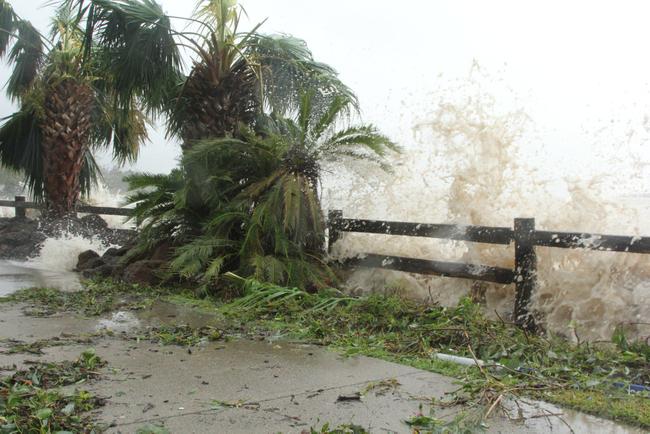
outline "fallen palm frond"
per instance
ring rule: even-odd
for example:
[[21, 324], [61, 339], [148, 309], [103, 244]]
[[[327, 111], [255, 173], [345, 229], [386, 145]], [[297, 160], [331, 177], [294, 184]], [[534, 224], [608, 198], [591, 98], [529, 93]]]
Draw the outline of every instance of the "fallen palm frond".
[[249, 310], [264, 309], [272, 309], [275, 307], [285, 306], [289, 303], [298, 304], [305, 307], [305, 311], [314, 312], [328, 312], [338, 307], [347, 306], [355, 302], [357, 298], [346, 297], [336, 290], [324, 290], [316, 294], [311, 294], [298, 288], [289, 288], [267, 283], [260, 282], [254, 279], [245, 279], [232, 273], [227, 273], [226, 277], [232, 281], [242, 285], [244, 295], [225, 306], [225, 310], [232, 309], [236, 310], [241, 309]]

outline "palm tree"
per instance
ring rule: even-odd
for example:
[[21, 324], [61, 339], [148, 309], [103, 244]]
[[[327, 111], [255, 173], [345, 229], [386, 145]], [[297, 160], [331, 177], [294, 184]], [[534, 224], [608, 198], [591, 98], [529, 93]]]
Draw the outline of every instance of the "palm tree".
[[137, 157], [139, 146], [146, 138], [147, 115], [154, 115], [162, 108], [164, 91], [176, 79], [181, 57], [172, 38], [169, 22], [159, 5], [152, 0], [129, 0], [114, 2], [105, 0], [81, 1], [66, 0], [58, 3], [49, 38], [44, 37], [28, 22], [17, 16], [6, 0], [0, 0], [0, 57], [7, 55], [14, 69], [7, 85], [7, 94], [21, 105], [19, 111], [8, 117], [0, 128], [0, 164], [24, 172], [31, 190], [36, 198], [45, 200], [49, 213], [58, 216], [73, 212], [81, 191], [87, 191], [97, 171], [90, 150], [110, 146], [116, 160], [121, 163]]
[[324, 224], [318, 192], [321, 175], [321, 163], [327, 160], [362, 159], [382, 164], [385, 153], [398, 148], [372, 125], [346, 126], [341, 123], [345, 115], [356, 102], [343, 95], [334, 96], [326, 108], [315, 106], [313, 93], [305, 93], [301, 98], [294, 119], [274, 115], [258, 124], [258, 132], [241, 130], [241, 139], [227, 138], [199, 141], [184, 156], [183, 163], [204, 202], [211, 205], [212, 213], [203, 226], [203, 233], [178, 249], [171, 268], [185, 277], [198, 278], [205, 286], [214, 283], [223, 272], [233, 271], [275, 283], [315, 288], [331, 284], [333, 276], [324, 262]]
[[193, 55], [192, 67], [187, 75], [180, 80], [165, 110], [168, 117], [168, 134], [181, 139], [183, 149], [190, 149], [194, 142], [205, 138], [236, 137], [242, 124], [249, 127], [254, 125], [260, 113], [267, 111], [288, 113], [297, 108], [300, 92], [304, 89], [316, 89], [315, 103], [325, 107], [334, 95], [344, 94], [356, 104], [353, 93], [338, 80], [336, 72], [328, 66], [315, 61], [304, 41], [287, 35], [265, 35], [258, 32], [263, 23], [259, 23], [249, 31], [240, 31], [240, 23], [244, 12], [235, 0], [201, 0], [197, 3], [194, 16], [188, 20], [190, 29], [175, 33], [177, 45], [190, 51]]
[[[193, 56], [192, 68], [169, 93], [170, 97], [165, 108], [168, 135], [180, 138], [184, 152], [189, 152], [197, 142], [208, 139], [231, 138], [239, 139], [250, 129], [254, 129], [260, 120], [272, 113], [276, 116], [291, 116], [297, 111], [302, 93], [307, 90], [312, 94], [313, 111], [324, 111], [336, 97], [343, 97], [348, 101], [344, 109], [348, 115], [358, 109], [357, 100], [352, 91], [339, 80], [336, 71], [328, 65], [315, 61], [305, 42], [287, 35], [265, 35], [260, 33], [261, 23], [246, 31], [239, 31], [243, 11], [234, 0], [202, 0], [197, 3], [194, 16], [189, 19], [169, 17], [173, 20], [183, 20], [189, 22], [189, 28], [174, 33], [177, 46], [190, 52]], [[214, 212], [215, 204], [206, 202], [185, 165], [165, 178], [158, 175], [139, 174], [129, 177], [134, 194], [131, 203], [137, 204], [135, 218], [140, 223], [146, 222], [139, 249], [132, 251], [136, 257], [160, 241], [168, 242], [170, 232], [178, 244], [201, 234], [203, 222]], [[144, 191], [155, 191], [155, 202], [142, 196]], [[222, 197], [224, 203], [233, 197]]]

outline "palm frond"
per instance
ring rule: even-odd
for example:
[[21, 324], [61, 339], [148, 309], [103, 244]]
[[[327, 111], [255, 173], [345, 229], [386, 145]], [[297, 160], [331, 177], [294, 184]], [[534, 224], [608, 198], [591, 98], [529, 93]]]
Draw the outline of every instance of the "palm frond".
[[14, 34], [16, 27], [16, 25], [19, 20], [13, 9], [7, 0], [0, 0], [0, 58], [4, 57], [5, 54]]
[[311, 52], [303, 40], [287, 35], [275, 35], [271, 36], [256, 34], [248, 42], [247, 52], [258, 61], [261, 67], [265, 93], [269, 110], [289, 115], [300, 107], [301, 97], [305, 91], [314, 91], [313, 104], [317, 111], [325, 110], [336, 95], [345, 96], [350, 102], [349, 110], [358, 111], [358, 101], [351, 89], [341, 82], [336, 71], [328, 65], [315, 61]]
[[101, 92], [97, 92], [93, 121], [92, 140], [93, 146], [97, 148], [111, 148], [114, 160], [120, 165], [126, 162], [132, 162], [137, 159], [141, 145], [148, 140], [147, 127], [149, 123], [143, 112], [134, 98], [129, 105], [118, 106], [114, 104], [115, 99]]
[[184, 183], [182, 173], [178, 170], [174, 170], [170, 174], [166, 175], [143, 173], [132, 174], [123, 179], [129, 184], [130, 193], [125, 200], [125, 205], [135, 205], [134, 214], [128, 218], [134, 219], [137, 224], [142, 224], [148, 219], [152, 219], [154, 224], [160, 219], [164, 219], [164, 213], [174, 208], [174, 195], [182, 188]]
[[308, 296], [308, 293], [298, 288], [292, 287], [283, 287], [267, 283], [262, 283], [252, 279], [246, 279], [244, 285], [244, 296], [233, 302], [230, 306], [251, 309], [262, 307], [268, 308], [270, 305], [282, 303], [292, 299], [299, 299]]
[[[44, 61], [44, 49], [41, 37], [37, 30], [29, 22], [20, 20], [15, 25], [17, 35], [16, 39], [9, 53], [8, 58], [9, 63], [13, 65], [13, 69], [10, 77], [6, 85], [7, 94], [14, 100], [21, 99], [31, 89], [33, 84]], [[2, 46], [0, 46], [0, 51], [2, 51]]]
[[170, 19], [164, 12], [160, 4], [153, 0], [93, 0], [92, 16], [87, 18], [90, 25], [85, 32], [92, 34], [92, 38], [85, 42], [95, 44], [100, 53], [96, 56], [102, 60], [97, 66], [102, 70], [102, 75], [111, 77], [111, 86], [121, 105], [131, 105], [133, 97], [142, 97], [145, 107], [153, 111], [161, 110], [169, 96], [168, 92], [170, 88], [178, 79], [180, 75], [181, 60], [179, 48]]
[[43, 199], [43, 178], [41, 148], [42, 138], [38, 115], [33, 107], [27, 106], [7, 118], [3, 119], [4, 123], [0, 126], [0, 164], [23, 174], [30, 193], [38, 200]]
[[81, 194], [88, 197], [92, 191], [98, 184], [102, 176], [101, 170], [94, 157], [91, 151], [87, 149], [84, 159], [80, 175]]
[[228, 240], [217, 239], [203, 236], [196, 239], [180, 247], [176, 250], [174, 258], [170, 265], [171, 270], [176, 272], [182, 277], [189, 279], [203, 274], [204, 270], [210, 266], [217, 267], [213, 263], [217, 260], [223, 261], [224, 260], [219, 254], [223, 249], [231, 244]]
[[361, 126], [353, 126], [337, 132], [327, 139], [322, 145], [321, 150], [324, 154], [331, 153], [335, 153], [339, 150], [344, 149], [347, 151], [353, 150], [355, 151], [366, 150], [375, 154], [381, 157], [385, 155], [388, 150], [399, 152], [400, 148], [387, 137], [383, 135], [372, 125], [365, 125]]
[[207, 25], [209, 32], [214, 34], [219, 41], [224, 41], [233, 36], [236, 29], [235, 23], [239, 20], [239, 14], [237, 8], [237, 0], [201, 0], [197, 2], [193, 15], [194, 18]]

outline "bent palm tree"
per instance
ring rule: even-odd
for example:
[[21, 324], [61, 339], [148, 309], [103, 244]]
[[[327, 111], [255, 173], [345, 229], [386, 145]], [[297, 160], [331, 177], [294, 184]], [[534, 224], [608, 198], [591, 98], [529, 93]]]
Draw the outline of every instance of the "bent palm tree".
[[[259, 32], [260, 24], [245, 32], [239, 30], [243, 11], [234, 0], [200, 0], [197, 5], [194, 17], [189, 19], [190, 29], [174, 33], [177, 45], [190, 50], [195, 57], [189, 72], [170, 93], [169, 104], [165, 106], [168, 135], [180, 138], [184, 152], [189, 152], [197, 142], [208, 139], [231, 138], [240, 139], [266, 115], [291, 116], [298, 110], [302, 92], [310, 92], [314, 112], [323, 112], [336, 97], [344, 97], [348, 102], [343, 109], [349, 113], [357, 110], [357, 101], [352, 91], [339, 80], [334, 69], [315, 60], [304, 41], [287, 35], [264, 35]], [[146, 186], [156, 191], [156, 196], [169, 201], [164, 205], [144, 200], [138, 194], [134, 194], [132, 203], [137, 203], [136, 219], [154, 222], [168, 221], [166, 225], [148, 226], [141, 238], [143, 247], [153, 245], [157, 239], [167, 241], [169, 232], [179, 235], [178, 240], [202, 234], [202, 224], [214, 211], [215, 203], [206, 202], [194, 180], [197, 175], [184, 166], [164, 181], [158, 176], [137, 175], [131, 178], [133, 189], [140, 190]], [[178, 186], [179, 176], [187, 181], [179, 190], [170, 190]], [[233, 197], [224, 195], [221, 200], [225, 203]], [[157, 231], [152, 228], [165, 226], [164, 230]]]
[[318, 193], [322, 161], [345, 158], [370, 160], [381, 164], [386, 152], [397, 147], [371, 125], [341, 127], [340, 120], [354, 101], [340, 95], [333, 98], [327, 107], [315, 107], [313, 94], [302, 95], [296, 118], [271, 117], [260, 127], [262, 135], [244, 131], [241, 140], [229, 138], [197, 142], [191, 151], [186, 153], [183, 162], [205, 202], [211, 204], [213, 212], [204, 224], [203, 234], [178, 249], [171, 267], [185, 277], [199, 278], [206, 285], [213, 284], [224, 271], [234, 271], [276, 283], [306, 287], [324, 286], [331, 282], [332, 275], [323, 261], [324, 225]]
[[[96, 172], [96, 166], [90, 152], [91, 148], [112, 147], [115, 159], [120, 162], [136, 158], [140, 144], [146, 139], [146, 113], [154, 113], [162, 107], [162, 91], [176, 75], [180, 60], [176, 45], [170, 43], [171, 34], [159, 31], [165, 25], [160, 6], [152, 0], [129, 0], [125, 2], [96, 1], [79, 3], [74, 10], [70, 1], [60, 2], [53, 20], [50, 38], [45, 38], [28, 22], [17, 16], [6, 0], [0, 0], [0, 57], [7, 54], [14, 68], [7, 86], [7, 94], [20, 103], [20, 110], [7, 118], [0, 128], [0, 161], [3, 165], [23, 172], [36, 199], [45, 199], [50, 214], [61, 215], [73, 212], [81, 190], [87, 190]], [[123, 8], [124, 4], [132, 5], [140, 13], [127, 16]], [[160, 21], [153, 25], [151, 19]]]

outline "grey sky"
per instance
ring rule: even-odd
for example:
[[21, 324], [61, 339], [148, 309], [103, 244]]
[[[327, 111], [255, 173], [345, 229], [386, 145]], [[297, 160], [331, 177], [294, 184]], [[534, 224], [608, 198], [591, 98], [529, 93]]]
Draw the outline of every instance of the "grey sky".
[[[286, 32], [305, 39], [317, 58], [337, 68], [343, 78], [360, 96], [365, 120], [376, 124], [401, 143], [411, 140], [410, 129], [413, 122], [424, 116], [434, 91], [447, 81], [466, 76], [475, 61], [492, 76], [501, 80], [521, 98], [521, 103], [533, 120], [545, 145], [548, 158], [560, 158], [571, 150], [576, 157], [591, 149], [595, 141], [623, 141], [625, 137], [616, 137], [617, 132], [639, 125], [646, 129], [650, 67], [648, 56], [650, 3], [636, 1], [514, 1], [452, 0], [444, 1], [404, 0], [399, 2], [384, 0], [241, 0], [253, 23], [269, 17], [263, 28], [267, 32]], [[153, 171], [167, 171], [173, 166], [178, 147], [155, 134], [143, 153], [136, 167]], [[43, 0], [9, 0], [20, 14], [42, 28], [47, 23], [48, 11], [38, 8]], [[193, 8], [192, 0], [161, 0], [168, 12], [177, 15], [189, 15]], [[5, 98], [0, 103], [0, 116], [8, 115], [12, 108]], [[600, 123], [609, 127], [604, 136], [594, 137], [594, 128]], [[637, 134], [635, 147], [645, 145], [645, 138]], [[1, 69], [3, 82], [8, 70]], [[610, 152], [606, 146], [601, 152]]]

